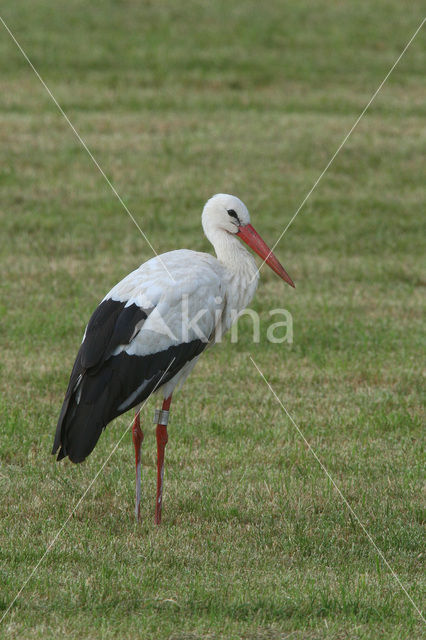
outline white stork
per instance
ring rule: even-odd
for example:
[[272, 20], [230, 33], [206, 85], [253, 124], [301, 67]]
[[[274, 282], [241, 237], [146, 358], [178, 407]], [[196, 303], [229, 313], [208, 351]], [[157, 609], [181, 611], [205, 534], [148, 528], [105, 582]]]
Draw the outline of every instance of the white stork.
[[93, 450], [103, 430], [110, 421], [132, 408], [137, 407], [132, 431], [136, 462], [136, 518], [140, 518], [141, 445], [143, 438], [139, 415], [141, 403], [155, 391], [161, 392], [164, 398], [161, 411], [157, 410], [155, 415], [157, 444], [157, 478], [156, 523], [160, 524], [161, 518], [165, 447], [168, 441], [167, 426], [172, 395], [176, 387], [182, 385], [205, 348], [216, 341], [229, 329], [237, 314], [249, 304], [255, 292], [259, 276], [255, 260], [238, 240], [243, 240], [284, 280], [294, 287], [292, 280], [250, 223], [249, 211], [241, 200], [232, 195], [217, 194], [206, 203], [202, 215], [202, 224], [206, 236], [213, 246], [217, 256], [185, 249], [172, 251], [152, 258], [128, 275], [107, 294], [90, 318], [73, 368], [57, 426], [52, 453], [60, 460], [67, 456], [75, 463], [82, 462]]

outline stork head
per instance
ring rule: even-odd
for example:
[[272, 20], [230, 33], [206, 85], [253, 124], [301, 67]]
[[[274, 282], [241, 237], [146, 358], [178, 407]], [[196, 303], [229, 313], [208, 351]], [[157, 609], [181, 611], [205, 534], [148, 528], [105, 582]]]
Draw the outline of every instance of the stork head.
[[202, 223], [205, 234], [210, 241], [215, 245], [215, 238], [218, 232], [225, 232], [239, 237], [262, 258], [267, 265], [285, 281], [293, 287], [295, 286], [292, 280], [275, 256], [263, 240], [250, 223], [250, 215], [246, 206], [240, 199], [235, 196], [227, 194], [217, 194], [208, 200], [204, 207], [202, 215]]

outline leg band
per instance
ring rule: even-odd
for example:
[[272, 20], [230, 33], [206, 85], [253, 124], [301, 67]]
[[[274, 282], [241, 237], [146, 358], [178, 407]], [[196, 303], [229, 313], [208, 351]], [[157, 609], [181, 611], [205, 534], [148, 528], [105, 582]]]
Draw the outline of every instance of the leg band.
[[169, 425], [168, 424], [169, 416], [169, 411], [156, 409], [155, 411], [154, 418], [154, 424], [159, 424], [165, 426]]

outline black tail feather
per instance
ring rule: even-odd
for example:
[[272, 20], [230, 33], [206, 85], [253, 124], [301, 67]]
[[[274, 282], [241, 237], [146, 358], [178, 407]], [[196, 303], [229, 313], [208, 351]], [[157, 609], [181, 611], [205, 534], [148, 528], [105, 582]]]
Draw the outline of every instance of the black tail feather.
[[57, 425], [52, 454], [58, 453], [58, 461], [68, 456], [72, 462], [78, 463], [83, 461], [93, 450], [103, 430], [112, 420], [147, 399], [152, 392], [173, 378], [186, 363], [200, 354], [207, 344], [198, 339], [187, 343], [173, 346], [163, 351], [145, 356], [128, 355], [125, 351], [107, 359], [100, 368], [85, 371], [81, 365], [81, 360], [77, 357]]

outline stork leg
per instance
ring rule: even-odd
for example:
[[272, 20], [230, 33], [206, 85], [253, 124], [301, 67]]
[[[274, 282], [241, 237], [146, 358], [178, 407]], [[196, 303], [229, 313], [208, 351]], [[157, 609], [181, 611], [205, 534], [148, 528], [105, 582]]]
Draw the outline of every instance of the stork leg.
[[157, 490], [156, 501], [155, 520], [156, 524], [161, 524], [164, 470], [164, 461], [165, 447], [168, 441], [167, 424], [168, 422], [169, 410], [172, 398], [172, 394], [166, 399], [164, 399], [161, 411], [156, 411], [156, 416], [155, 420], [157, 421], [156, 433], [157, 443]]
[[138, 522], [140, 519], [140, 511], [141, 489], [141, 447], [144, 437], [143, 433], [140, 427], [140, 407], [138, 407], [135, 413], [135, 417], [132, 429], [132, 439], [134, 444], [135, 452], [136, 477], [135, 488], [135, 516]]

